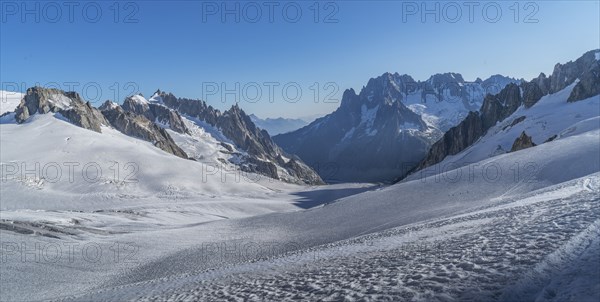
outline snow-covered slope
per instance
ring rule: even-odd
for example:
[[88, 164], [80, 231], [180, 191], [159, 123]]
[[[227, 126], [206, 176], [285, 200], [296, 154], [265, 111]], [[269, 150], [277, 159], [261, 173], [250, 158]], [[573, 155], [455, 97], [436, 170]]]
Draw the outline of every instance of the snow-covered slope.
[[[407, 178], [410, 179], [418, 178], [421, 174], [428, 175], [437, 171], [444, 170], [477, 162], [510, 151], [515, 140], [523, 131], [532, 138], [533, 142], [538, 145], [543, 143], [550, 139], [559, 139], [600, 127], [600, 95], [572, 103], [566, 101], [578, 82], [576, 81], [559, 92], [544, 96], [535, 104], [529, 108], [521, 106], [511, 115], [488, 130], [486, 134], [470, 147], [455, 155], [446, 157], [442, 162], [418, 172], [414, 175]], [[531, 166], [527, 169], [536, 168]], [[536, 153], [535, 149], [531, 151]]]
[[[221, 183], [215, 174], [203, 182], [196, 176], [202, 171], [202, 163], [177, 158], [144, 142], [107, 129], [97, 133], [74, 126], [50, 114], [34, 116], [24, 124], [0, 123], [2, 143], [1, 158], [3, 165], [15, 162], [95, 162], [108, 170], [114, 162], [135, 162], [139, 164], [138, 183], [118, 185], [109, 181], [92, 184], [80, 179], [55, 183], [34, 178], [12, 178], [2, 183], [2, 239], [4, 243], [23, 243], [28, 247], [74, 241], [106, 251], [97, 263], [78, 256], [70, 263], [68, 258], [55, 262], [22, 261], [19, 253], [6, 254], [1, 283], [3, 297], [33, 299], [78, 296], [77, 300], [158, 298], [221, 299], [238, 294], [285, 298], [288, 294], [307, 299], [359, 298], [379, 291], [383, 295], [418, 300], [477, 297], [481, 300], [502, 295], [505, 288], [520, 277], [539, 280], [522, 274], [553, 259], [552, 253], [569, 253], [572, 262], [588, 260], [595, 252], [581, 246], [579, 237], [595, 236], [593, 224], [600, 216], [597, 197], [600, 192], [600, 129], [589, 123], [568, 135], [534, 148], [501, 155], [458, 169], [351, 196], [308, 210], [241, 218], [262, 213], [291, 210], [291, 199], [273, 190], [290, 192], [289, 185], [275, 184]], [[115, 261], [113, 250], [118, 242], [134, 248], [133, 261]], [[336, 192], [335, 187], [323, 187], [296, 194], [306, 200]], [[522, 174], [511, 169], [515, 163], [533, 163], [538, 169]], [[537, 281], [521, 292], [523, 296], [541, 290]], [[554, 274], [568, 276], [567, 264], [560, 264]], [[326, 296], [331, 286], [340, 287], [336, 296]], [[514, 249], [527, 252], [514, 261]], [[495, 174], [488, 167], [498, 167], [502, 173]], [[484, 247], [491, 254], [478, 257]], [[572, 280], [573, 289], [582, 281]], [[297, 251], [280, 259], [283, 253]], [[475, 256], [465, 259], [464, 252]], [[432, 261], [430, 254], [440, 255]], [[289, 289], [285, 284], [298, 285]]]
[[[595, 129], [541, 145], [536, 153], [525, 150], [494, 157], [476, 164], [447, 172], [453, 179], [436, 175], [345, 198], [327, 205], [300, 212], [275, 214], [230, 221], [220, 221], [181, 231], [180, 235], [205, 233], [220, 230], [220, 236], [214, 236], [141, 266], [117, 280], [107, 284], [108, 288], [78, 297], [78, 300], [151, 297], [158, 300], [213, 299], [260, 297], [268, 299], [360, 299], [368, 296], [386, 299], [394, 297], [417, 301], [478, 300], [508, 300], [512, 297], [545, 296], [544, 291], [556, 292], [556, 284], [544, 289], [544, 275], [534, 275], [549, 266], [560, 279], [552, 279], [553, 284], [564, 282], [572, 284], [570, 288], [559, 288], [560, 297], [569, 297], [583, 281], [568, 274], [568, 264], [592, 260], [598, 248], [588, 243], [598, 236], [600, 221], [600, 144], [600, 129]], [[529, 175], [512, 174], [508, 169], [515, 163], [533, 163], [542, 168]], [[506, 170], [495, 178], [483, 172], [480, 166], [496, 166]], [[520, 278], [533, 281], [518, 290], [510, 290]], [[588, 299], [592, 290], [579, 296]], [[597, 262], [585, 263], [595, 268], [599, 267]], [[590, 277], [599, 280], [590, 268]], [[286, 252], [292, 252], [282, 257], [273, 257]]]
[[3, 117], [0, 127], [2, 140], [0, 158], [3, 167], [2, 200], [2, 210], [17, 209], [97, 209], [129, 203], [135, 204], [168, 198], [167, 191], [171, 191], [184, 198], [208, 198], [215, 195], [221, 196], [270, 192], [269, 189], [255, 182], [240, 180], [235, 186], [226, 184], [226, 179], [222, 181], [223, 172], [199, 162], [178, 158], [155, 147], [151, 143], [127, 136], [111, 128], [105, 127], [98, 133], [81, 128], [64, 121], [59, 114], [34, 115], [29, 122], [19, 125], [9, 116]]

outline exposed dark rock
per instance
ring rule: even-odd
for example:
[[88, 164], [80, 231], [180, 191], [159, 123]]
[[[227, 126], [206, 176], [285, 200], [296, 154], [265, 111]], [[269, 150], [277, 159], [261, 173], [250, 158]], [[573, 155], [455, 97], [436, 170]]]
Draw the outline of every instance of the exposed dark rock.
[[150, 120], [156, 123], [168, 126], [171, 129], [179, 133], [185, 133], [189, 134], [189, 131], [185, 125], [181, 117], [177, 111], [169, 108], [160, 104], [136, 101], [132, 96], [125, 99], [122, 108], [126, 111], [128, 111], [143, 115]]
[[484, 134], [485, 130], [480, 114], [477, 112], [470, 112], [463, 122], [452, 128], [444, 134], [444, 136], [431, 147], [427, 156], [418, 166], [417, 170], [436, 164], [443, 160], [446, 156], [456, 154], [465, 149], [476, 141]]
[[222, 146], [230, 152], [233, 152], [234, 151], [233, 147], [229, 144], [222, 142], [220, 142], [221, 147]]
[[[239, 165], [243, 171], [262, 174], [275, 179], [307, 184], [320, 184], [324, 183], [314, 170], [300, 162], [289, 164], [282, 160], [280, 156], [291, 157], [275, 144], [267, 132], [257, 127], [239, 106], [235, 105], [222, 113], [200, 100], [194, 100], [176, 97], [172, 94], [163, 92], [159, 90], [155, 94], [162, 104], [186, 116], [200, 120], [216, 128], [239, 149], [249, 153]], [[296, 178], [291, 180], [278, 172], [277, 165], [283, 168], [291, 176]], [[233, 147], [225, 143], [220, 144], [230, 152], [234, 151]]]
[[505, 130], [512, 127], [525, 120], [526, 118], [526, 116], [521, 116], [519, 117], [514, 119], [511, 123], [511, 124], [504, 127], [503, 128], [502, 130]]
[[100, 108], [102, 113], [114, 128], [127, 135], [147, 141], [151, 142], [157, 147], [167, 152], [182, 158], [188, 158], [184, 151], [180, 147], [176, 145], [167, 131], [145, 117], [145, 116], [126, 111], [121, 107], [110, 101], [106, 101]]
[[[579, 77], [579, 81], [576, 85], [568, 98], [568, 102], [573, 102], [583, 100], [600, 94], [600, 61], [596, 60], [591, 62], [591, 67], [580, 76]], [[589, 54], [587, 60], [591, 60], [591, 54]], [[598, 51], [599, 55], [600, 57], [600, 51]]]
[[72, 123], [83, 128], [99, 132], [101, 132], [101, 125], [109, 126], [109, 123], [99, 111], [88, 102], [84, 102], [82, 98], [75, 92], [65, 92], [57, 89], [37, 87], [28, 88], [20, 104], [16, 109], [15, 116], [17, 123], [22, 123], [32, 115], [37, 114], [44, 114], [50, 112], [54, 112], [59, 113]]
[[553, 141], [554, 140], [559, 136], [555, 135], [557, 134], [553, 135], [547, 139], [544, 143]]
[[532, 147], [537, 146], [535, 145], [537, 144], [533, 143], [532, 138], [525, 133], [525, 131], [523, 131], [519, 137], [515, 140], [511, 148], [510, 152], [513, 152]]
[[[596, 58], [596, 53], [600, 52], [598, 49], [587, 52], [575, 61], [570, 61], [564, 64], [556, 64], [553, 72], [550, 78], [550, 93], [554, 93], [559, 91], [571, 84], [577, 79], [581, 80], [583, 76], [588, 73], [593, 73], [598, 70], [598, 61]], [[598, 77], [597, 73], [590, 78]]]
[[277, 167], [273, 162], [263, 161], [253, 157], [249, 157], [246, 161], [241, 167], [243, 171], [248, 172], [255, 173], [267, 176], [274, 179], [280, 179], [277, 171]]

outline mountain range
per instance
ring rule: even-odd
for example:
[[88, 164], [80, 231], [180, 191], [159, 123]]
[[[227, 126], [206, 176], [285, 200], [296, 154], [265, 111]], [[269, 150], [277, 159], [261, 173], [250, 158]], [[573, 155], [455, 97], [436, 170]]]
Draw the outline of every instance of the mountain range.
[[310, 123], [303, 119], [283, 118], [268, 118], [264, 119], [260, 118], [253, 114], [249, 114], [251, 119], [256, 126], [267, 131], [271, 136], [276, 135], [293, 131], [303, 127]]
[[[247, 115], [237, 104], [222, 112], [200, 100], [179, 98], [171, 93], [158, 90], [148, 99], [140, 94], [127, 97], [121, 105], [108, 100], [97, 109], [75, 93], [49, 88], [33, 87], [10, 103], [3, 102], [3, 120], [12, 119], [19, 124], [25, 123], [35, 114], [52, 114], [79, 127], [100, 133], [104, 127], [110, 127], [128, 136], [150, 142], [157, 148], [180, 158], [199, 161], [225, 171], [236, 170], [297, 184], [321, 184], [325, 182], [392, 182], [456, 156], [491, 134], [513, 129], [522, 129], [508, 140], [488, 148], [485, 153], [488, 157], [544, 143], [560, 134], [543, 131], [548, 137], [542, 138], [538, 132], [520, 127], [534, 118], [521, 111], [532, 108], [539, 100], [557, 93], [569, 93], [565, 97], [569, 104], [579, 102], [599, 94], [599, 51], [593, 49], [574, 61], [556, 65], [552, 74], [548, 76], [542, 73], [530, 81], [520, 80], [499, 75], [467, 83], [459, 73], [435, 74], [425, 81], [416, 81], [409, 75], [386, 73], [370, 80], [357, 94], [352, 88], [344, 91], [339, 109], [299, 129], [271, 137], [267, 129], [275, 133], [300, 126], [304, 121], [289, 119], [260, 119], [254, 115]], [[570, 109], [576, 106], [562, 104]], [[544, 129], [555, 129], [546, 125]]]
[[499, 91], [509, 83], [519, 83], [519, 80], [497, 75], [484, 80], [478, 79], [473, 82], [466, 82], [460, 74], [455, 73], [435, 74], [426, 81], [416, 81], [409, 75], [385, 73], [379, 77], [370, 79], [358, 94], [351, 88], [344, 92], [340, 107], [332, 113], [302, 128], [292, 132], [274, 136], [274, 141], [287, 151], [297, 155], [317, 171], [324, 180], [331, 182], [388, 182], [404, 174], [415, 166], [427, 153], [431, 145], [441, 137], [448, 129], [457, 124], [471, 111], [480, 107], [486, 94]]
[[126, 135], [150, 142], [156, 147], [178, 157], [199, 161], [212, 166], [220, 171], [231, 171], [236, 168], [242, 171], [292, 183], [313, 184], [322, 184], [322, 179], [299, 159], [284, 152], [273, 142], [267, 132], [256, 127], [249, 117], [236, 104], [223, 113], [199, 100], [181, 99], [159, 90], [148, 100], [141, 95], [128, 96], [121, 106], [109, 100], [97, 109], [74, 92], [66, 92], [52, 88], [32, 87], [27, 90], [14, 112], [14, 119], [19, 124], [25, 123], [31, 116], [38, 114], [52, 114], [82, 128], [101, 133], [103, 127], [111, 127]]

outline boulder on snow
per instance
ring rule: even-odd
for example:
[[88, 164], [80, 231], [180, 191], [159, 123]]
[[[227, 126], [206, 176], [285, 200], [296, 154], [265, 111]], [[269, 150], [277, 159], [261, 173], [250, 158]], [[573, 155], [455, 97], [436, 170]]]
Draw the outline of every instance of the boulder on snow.
[[532, 138], [525, 133], [525, 131], [523, 131], [520, 136], [516, 139], [511, 148], [510, 152], [513, 152], [532, 147], [537, 146], [535, 145], [537, 144], [533, 143]]

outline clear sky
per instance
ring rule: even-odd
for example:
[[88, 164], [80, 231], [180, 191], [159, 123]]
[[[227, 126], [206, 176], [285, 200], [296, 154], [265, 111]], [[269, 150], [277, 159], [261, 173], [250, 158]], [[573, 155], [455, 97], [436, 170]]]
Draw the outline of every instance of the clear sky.
[[[434, 73], [460, 72], [467, 81], [500, 74], [529, 80], [542, 72], [551, 73], [554, 64], [575, 59], [588, 50], [600, 48], [600, 9], [598, 1], [502, 2], [431, 2], [393, 1], [303, 2], [239, 2], [177, 1], [107, 2], [83, 2], [75, 6], [70, 2], [18, 2], [2, 1], [0, 40], [0, 78], [2, 89], [13, 90], [14, 83], [19, 83], [21, 91], [37, 83], [77, 91], [98, 105], [107, 98], [121, 102], [125, 96], [135, 90], [147, 96], [159, 88], [183, 97], [202, 98], [219, 109], [229, 108], [237, 98], [244, 110], [262, 117], [302, 117], [331, 112], [338, 106], [343, 91], [348, 88], [359, 90], [369, 79], [387, 71], [410, 74], [417, 80], [424, 80]], [[223, 88], [230, 90], [222, 99]]]

